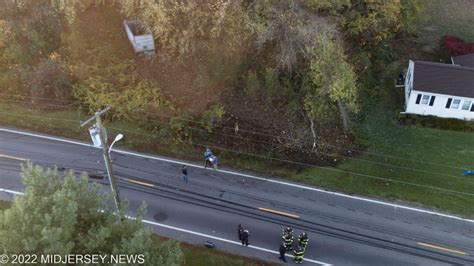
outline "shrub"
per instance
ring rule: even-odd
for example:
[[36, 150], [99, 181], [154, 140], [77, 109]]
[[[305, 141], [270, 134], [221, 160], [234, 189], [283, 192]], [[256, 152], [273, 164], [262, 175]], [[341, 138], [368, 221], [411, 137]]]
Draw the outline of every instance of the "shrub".
[[[74, 80], [72, 74], [59, 58], [54, 52], [49, 58], [41, 61], [33, 70], [31, 74], [30, 87], [30, 93], [32, 98], [32, 102], [49, 102], [53, 101], [55, 104], [60, 103], [67, 103], [71, 99], [72, 85]], [[56, 100], [48, 100], [45, 98], [54, 99]]]
[[208, 110], [204, 113], [202, 119], [208, 132], [212, 132], [212, 130], [214, 123], [218, 122], [224, 115], [225, 114], [225, 110], [223, 106], [218, 104], [213, 106]]
[[459, 131], [474, 132], [474, 121], [466, 121], [457, 119], [445, 118], [441, 118], [433, 116], [423, 116], [412, 114], [399, 114], [399, 123], [403, 125], [413, 125], [434, 128], [449, 130]]
[[157, 113], [162, 107], [170, 107], [169, 103], [163, 99], [160, 89], [154, 81], [139, 78], [134, 65], [130, 62], [120, 62], [116, 61], [106, 65], [101, 65], [89, 66], [85, 71], [88, 77], [84, 80], [74, 86], [73, 94], [78, 99], [92, 111], [96, 111], [106, 106], [112, 106], [112, 112], [107, 113], [110, 118], [126, 119], [146, 118], [149, 119], [153, 118], [153, 114]]
[[443, 39], [444, 45], [448, 51], [449, 56], [465, 55], [464, 54], [474, 53], [474, 43], [468, 43], [464, 42], [464, 40], [458, 37], [449, 35], [445, 35]]

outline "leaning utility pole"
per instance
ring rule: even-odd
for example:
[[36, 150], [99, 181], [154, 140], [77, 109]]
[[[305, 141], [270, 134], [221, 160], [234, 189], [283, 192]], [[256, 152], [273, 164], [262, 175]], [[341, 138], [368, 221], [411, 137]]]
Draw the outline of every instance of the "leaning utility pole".
[[112, 192], [116, 193], [114, 198], [116, 206], [118, 212], [119, 210], [120, 202], [119, 191], [117, 186], [115, 177], [111, 161], [109, 152], [108, 151], [108, 147], [105, 128], [103, 126], [101, 120], [101, 115], [108, 111], [111, 107], [106, 107], [105, 109], [96, 112], [94, 116], [83, 122], [79, 125], [82, 127], [95, 119], [96, 121], [96, 125], [99, 130], [99, 135], [105, 164]]

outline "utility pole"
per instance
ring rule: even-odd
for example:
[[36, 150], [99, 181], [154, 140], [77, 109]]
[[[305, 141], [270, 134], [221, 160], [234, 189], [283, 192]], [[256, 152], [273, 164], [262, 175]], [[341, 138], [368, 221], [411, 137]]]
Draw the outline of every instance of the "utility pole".
[[114, 173], [110, 157], [105, 128], [103, 127], [101, 119], [101, 115], [108, 111], [110, 108], [110, 106], [102, 110], [96, 112], [92, 117], [85, 121], [80, 124], [81, 128], [87, 124], [95, 119], [97, 128], [99, 129], [99, 134], [103, 156], [108, 176], [111, 187], [111, 189], [115, 194], [114, 200], [118, 211], [119, 211], [120, 202], [119, 191], [116, 183], [116, 179]]

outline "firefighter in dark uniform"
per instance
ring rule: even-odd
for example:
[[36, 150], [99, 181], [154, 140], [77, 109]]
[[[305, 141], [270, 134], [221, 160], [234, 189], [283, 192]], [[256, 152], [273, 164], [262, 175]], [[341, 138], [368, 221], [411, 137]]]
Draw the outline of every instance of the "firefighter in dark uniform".
[[291, 250], [292, 249], [293, 239], [293, 235], [288, 234], [284, 236], [283, 239], [285, 247], [287, 250]]
[[303, 247], [299, 246], [294, 250], [294, 262], [297, 264], [301, 264], [303, 262], [304, 256], [305, 251]]
[[309, 242], [309, 239], [306, 233], [307, 232], [303, 232], [303, 233], [299, 235], [298, 239], [298, 243], [305, 251]]
[[293, 239], [294, 239], [293, 234], [293, 229], [292, 231], [291, 227], [288, 227], [283, 230], [282, 235], [283, 242], [286, 249], [286, 250], [290, 250], [292, 249]]
[[238, 228], [238, 234], [239, 240], [242, 240], [242, 237], [244, 229], [243, 228], [241, 224], [239, 224], [237, 230]]
[[279, 259], [286, 263], [285, 252], [286, 254], [286, 248], [284, 243], [282, 242], [279, 248], [279, 252], [280, 256]]
[[282, 235], [282, 236], [289, 235], [293, 236], [293, 232], [292, 228], [288, 226], [288, 228], [287, 226], [284, 230], [283, 228]]

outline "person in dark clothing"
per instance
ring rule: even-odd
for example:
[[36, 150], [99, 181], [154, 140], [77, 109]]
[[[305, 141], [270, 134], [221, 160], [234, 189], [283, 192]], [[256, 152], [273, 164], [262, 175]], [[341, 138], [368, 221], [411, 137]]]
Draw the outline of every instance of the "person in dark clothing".
[[185, 165], [183, 165], [182, 168], [183, 181], [186, 183], [188, 183], [188, 174], [187, 169]]
[[238, 228], [238, 234], [239, 240], [242, 240], [242, 237], [244, 229], [243, 228], [241, 224], [239, 224], [237, 230]]
[[243, 229], [242, 238], [242, 245], [248, 246], [249, 232], [246, 228], [244, 231]]
[[285, 254], [287, 250], [286, 249], [284, 243], [281, 243], [279, 249], [279, 251], [280, 257], [278, 258], [284, 262], [286, 262]]

